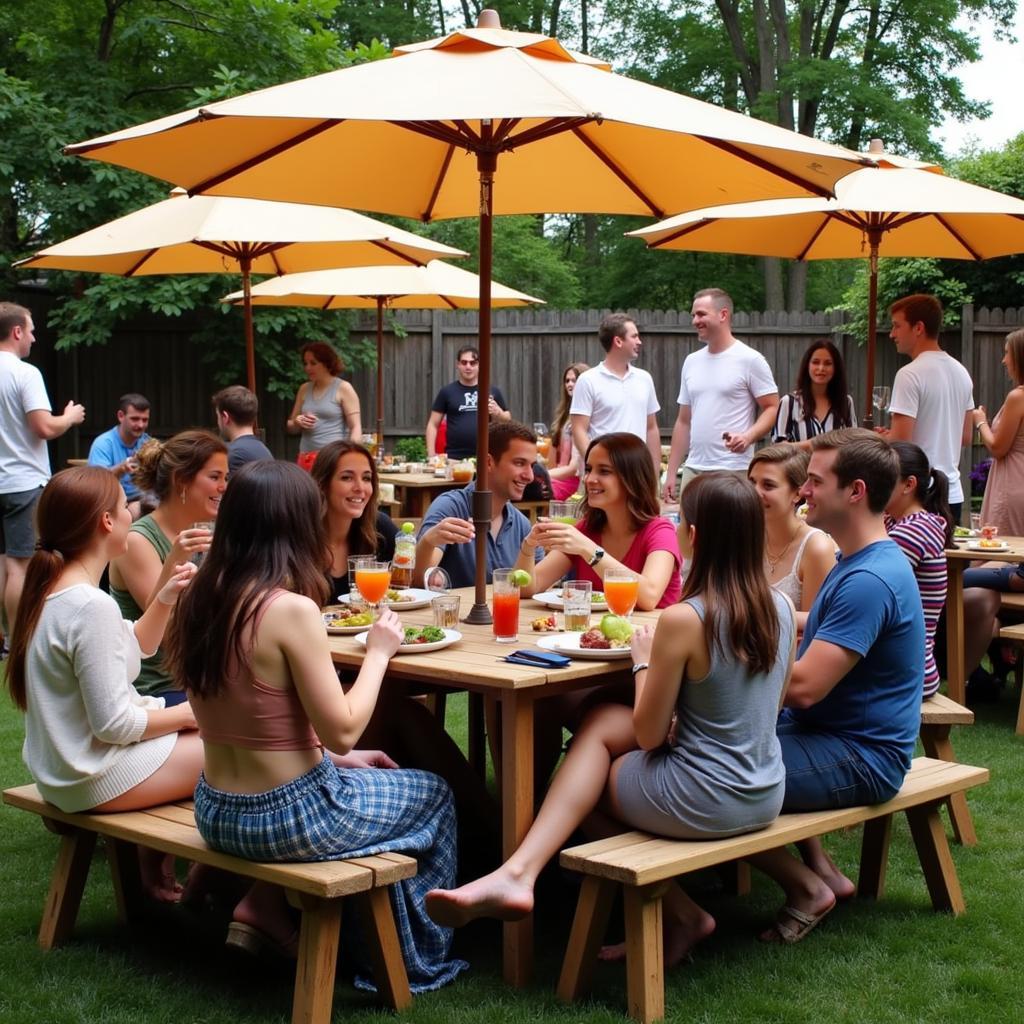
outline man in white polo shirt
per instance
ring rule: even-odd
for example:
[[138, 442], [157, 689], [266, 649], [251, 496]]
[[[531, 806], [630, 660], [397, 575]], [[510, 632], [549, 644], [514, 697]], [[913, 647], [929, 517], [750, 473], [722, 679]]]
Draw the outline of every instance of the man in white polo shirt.
[[629, 432], [646, 441], [654, 462], [656, 475], [660, 475], [661, 461], [660, 437], [656, 417], [660, 408], [651, 374], [631, 365], [639, 356], [642, 342], [635, 322], [623, 313], [613, 313], [604, 317], [598, 331], [599, 340], [606, 353], [605, 361], [580, 375], [575, 385], [570, 408], [573, 442], [580, 454], [581, 466], [590, 440], [614, 432]]
[[745, 474], [753, 453], [752, 446], [772, 428], [779, 403], [778, 389], [769, 366], [761, 354], [732, 335], [731, 326], [733, 304], [729, 295], [721, 289], [711, 288], [697, 292], [690, 312], [698, 339], [707, 345], [687, 356], [682, 365], [677, 419], [673, 429], [664, 493], [669, 501], [677, 497], [676, 484], [680, 464], [685, 463], [680, 491], [699, 473], [714, 470], [726, 470]]

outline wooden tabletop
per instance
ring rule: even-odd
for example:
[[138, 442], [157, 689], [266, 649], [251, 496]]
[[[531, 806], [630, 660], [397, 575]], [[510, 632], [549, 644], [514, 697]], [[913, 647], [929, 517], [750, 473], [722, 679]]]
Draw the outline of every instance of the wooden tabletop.
[[1007, 543], [1008, 548], [1003, 550], [993, 549], [977, 549], [965, 545], [957, 545], [944, 551], [948, 561], [970, 562], [975, 561], [996, 561], [1007, 562], [1024, 561], [1024, 537], [1007, 536], [995, 538]]
[[405, 487], [421, 488], [439, 486], [465, 486], [470, 480], [458, 481], [442, 476], [437, 476], [432, 473], [411, 473], [379, 472], [378, 477], [380, 482], [390, 483]]

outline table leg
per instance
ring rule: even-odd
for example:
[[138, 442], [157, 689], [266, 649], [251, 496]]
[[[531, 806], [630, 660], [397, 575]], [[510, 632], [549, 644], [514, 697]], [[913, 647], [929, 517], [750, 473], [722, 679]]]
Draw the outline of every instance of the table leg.
[[963, 603], [963, 575], [966, 563], [958, 559], [949, 559], [947, 563], [948, 582], [946, 608], [947, 646], [947, 691], [949, 698], [960, 704], [964, 704], [965, 690], [964, 610]]
[[[502, 734], [502, 859], [507, 859], [514, 851], [526, 833], [533, 819], [533, 768], [534, 752], [533, 729], [533, 699], [525, 693], [507, 690], [501, 698]], [[528, 982], [532, 968], [533, 938], [531, 915], [520, 921], [507, 923], [503, 926], [504, 938], [503, 950], [504, 980], [513, 987], [524, 987]]]

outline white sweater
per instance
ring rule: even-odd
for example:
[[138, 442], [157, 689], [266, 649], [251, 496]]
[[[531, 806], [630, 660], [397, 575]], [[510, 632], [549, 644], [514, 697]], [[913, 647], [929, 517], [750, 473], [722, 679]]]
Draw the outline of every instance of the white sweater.
[[112, 597], [89, 584], [78, 584], [48, 595], [28, 650], [26, 662], [26, 735], [22, 756], [43, 797], [67, 813], [88, 809], [111, 800], [141, 783], [162, 765], [174, 748], [176, 733], [140, 741], [148, 722], [148, 710], [164, 707], [164, 699], [139, 695], [132, 684], [139, 672], [142, 656], [132, 623], [123, 620]]

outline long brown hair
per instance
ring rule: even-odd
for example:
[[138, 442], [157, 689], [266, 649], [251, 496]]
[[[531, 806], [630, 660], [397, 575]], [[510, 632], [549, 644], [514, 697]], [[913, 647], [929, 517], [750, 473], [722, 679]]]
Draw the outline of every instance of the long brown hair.
[[[638, 529], [660, 514], [660, 506], [657, 481], [650, 452], [645, 442], [632, 433], [616, 432], [603, 435], [592, 440], [588, 446], [584, 461], [586, 465], [595, 446], [601, 445], [608, 453], [613, 467], [626, 493], [627, 509], [634, 525]], [[599, 535], [607, 524], [607, 516], [603, 510], [590, 508], [585, 492], [579, 507], [579, 514], [583, 519], [587, 531]]]
[[361, 517], [352, 521], [347, 540], [350, 554], [372, 554], [378, 550], [379, 540], [377, 528], [379, 477], [376, 465], [368, 449], [362, 445], [349, 440], [338, 440], [328, 444], [318, 452], [310, 472], [322, 495], [324, 506], [324, 517], [326, 522], [331, 482], [337, 469], [337, 465], [342, 456], [354, 452], [365, 457], [372, 475], [371, 487], [372, 492]]
[[244, 465], [232, 478], [222, 501], [212, 542], [195, 579], [180, 598], [165, 640], [165, 663], [170, 674], [183, 688], [202, 697], [216, 696], [234, 666], [247, 664], [251, 653], [251, 628], [275, 590], [284, 589], [300, 594], [322, 605], [330, 593], [324, 573], [330, 561], [322, 523], [320, 492], [308, 474], [294, 464], [273, 460], [259, 460]]
[[826, 386], [826, 393], [833, 419], [833, 428], [837, 429], [851, 426], [850, 415], [850, 401], [848, 392], [844, 360], [837, 346], [827, 338], [816, 338], [802, 355], [797, 374], [795, 393], [800, 397], [801, 413], [803, 420], [810, 420], [814, 415], [815, 406], [809, 365], [814, 353], [820, 350], [826, 350], [833, 361], [833, 375]]
[[13, 701], [22, 710], [26, 709], [26, 665], [27, 651], [39, 621], [45, 600], [68, 562], [80, 556], [94, 541], [101, 517], [105, 511], [115, 515], [124, 496], [116, 476], [106, 468], [91, 466], [70, 467], [54, 475], [44, 488], [36, 507], [37, 549], [29, 562], [11, 640], [10, 655], [7, 666], [7, 681]]
[[565, 378], [570, 370], [575, 372], [577, 381], [582, 373], [589, 369], [588, 364], [581, 362], [575, 362], [568, 365], [563, 371], [561, 379], [560, 399], [555, 410], [551, 427], [551, 436], [556, 450], [560, 442], [562, 432], [570, 417], [571, 399], [565, 388]]
[[699, 595], [704, 601], [704, 635], [709, 653], [716, 649], [728, 657], [725, 637], [732, 654], [746, 664], [749, 675], [768, 672], [779, 656], [780, 625], [775, 603], [764, 572], [764, 517], [762, 505], [753, 484], [726, 471], [702, 473], [685, 488], [681, 496], [681, 513], [687, 524], [696, 528], [692, 563], [681, 599]]
[[139, 467], [133, 472], [132, 479], [142, 490], [154, 493], [161, 503], [169, 499], [174, 490], [192, 482], [210, 459], [217, 454], [227, 454], [227, 446], [220, 438], [206, 430], [192, 429], [181, 432], [165, 442], [152, 439], [141, 446], [135, 456]]
[[1014, 384], [1018, 386], [1024, 385], [1024, 329], [1019, 329], [1009, 333], [1005, 340], [1007, 344], [1011, 362], [1010, 375]]

